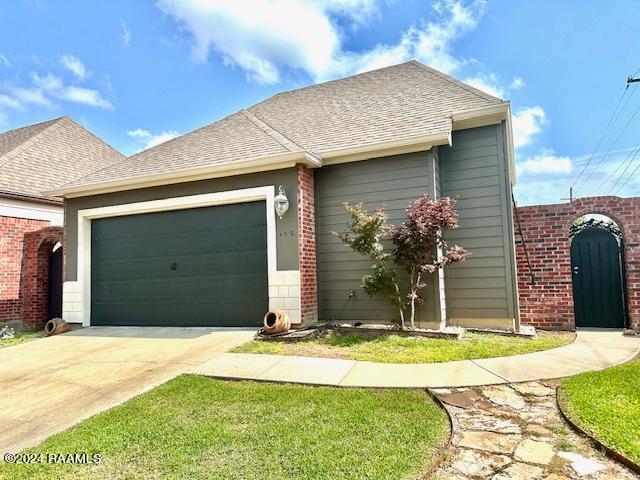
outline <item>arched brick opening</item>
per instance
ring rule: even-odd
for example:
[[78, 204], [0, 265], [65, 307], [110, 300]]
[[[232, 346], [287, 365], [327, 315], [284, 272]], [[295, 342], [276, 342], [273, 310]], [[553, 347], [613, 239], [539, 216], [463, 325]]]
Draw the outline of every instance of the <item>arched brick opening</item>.
[[[28, 327], [40, 326], [48, 320], [49, 274], [49, 267], [50, 255], [55, 245], [59, 242], [63, 245], [63, 227], [47, 227], [40, 230], [25, 234], [24, 239], [22, 281], [23, 303], [22, 321]], [[62, 281], [61, 277], [58, 281]]]
[[518, 271], [518, 283], [521, 320], [523, 324], [530, 324], [542, 328], [571, 330], [575, 328], [570, 252], [569, 231], [572, 223], [578, 218], [587, 214], [599, 214], [607, 216], [614, 220], [621, 230], [624, 244], [626, 279], [626, 302], [628, 326], [640, 330], [640, 197], [623, 198], [610, 196], [581, 198], [569, 203], [517, 207], [536, 283], [531, 282], [522, 239], [516, 233], [516, 252]]

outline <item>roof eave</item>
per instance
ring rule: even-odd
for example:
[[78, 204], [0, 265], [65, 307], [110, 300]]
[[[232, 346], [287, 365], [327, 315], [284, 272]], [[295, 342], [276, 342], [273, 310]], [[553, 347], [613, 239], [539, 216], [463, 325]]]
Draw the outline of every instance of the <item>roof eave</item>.
[[321, 152], [319, 154], [322, 160], [322, 165], [329, 165], [341, 163], [345, 163], [382, 157], [429, 150], [436, 145], [451, 145], [451, 129], [449, 125], [446, 130], [432, 134], [408, 137], [387, 141]]
[[9, 191], [0, 190], [0, 198], [4, 198], [29, 202], [45, 204], [58, 206], [61, 205], [62, 201], [58, 199], [35, 195]]
[[312, 167], [319, 166], [317, 157], [307, 152], [300, 151], [260, 157], [235, 162], [154, 174], [139, 176], [75, 186], [63, 186], [50, 191], [44, 192], [44, 195], [61, 198], [72, 198], [165, 185], [177, 183], [183, 183], [214, 178], [292, 167], [299, 163]]

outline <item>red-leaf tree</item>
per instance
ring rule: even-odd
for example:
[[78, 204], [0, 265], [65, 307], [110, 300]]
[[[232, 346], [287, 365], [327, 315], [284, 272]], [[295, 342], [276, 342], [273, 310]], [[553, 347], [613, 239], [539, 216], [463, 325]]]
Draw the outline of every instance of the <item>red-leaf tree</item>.
[[[424, 280], [427, 275], [432, 274], [452, 263], [462, 262], [468, 254], [463, 248], [456, 245], [449, 247], [445, 240], [445, 232], [458, 226], [458, 217], [454, 208], [456, 200], [445, 198], [433, 201], [425, 193], [406, 208], [407, 219], [399, 225], [386, 226], [387, 217], [382, 208], [370, 215], [361, 203], [354, 205], [344, 204], [351, 218], [348, 227], [348, 232], [334, 233], [350, 248], [374, 261], [371, 274], [364, 275], [362, 279], [362, 287], [368, 295], [385, 294], [399, 311], [402, 329], [405, 328], [404, 309], [409, 307], [411, 312], [410, 320], [412, 329], [415, 329], [415, 315], [416, 305], [423, 302], [420, 292], [426, 285]], [[406, 295], [401, 292], [400, 279], [389, 260], [391, 256], [393, 263], [409, 272], [409, 284]], [[389, 238], [394, 246], [391, 254], [385, 252], [382, 242], [383, 237]]]
[[415, 316], [416, 304], [424, 302], [419, 292], [426, 286], [424, 279], [427, 274], [433, 274], [451, 264], [464, 261], [467, 255], [466, 250], [456, 245], [449, 247], [445, 240], [446, 231], [458, 227], [458, 216], [455, 210], [455, 200], [447, 197], [436, 200], [430, 200], [427, 194], [423, 194], [410, 205], [406, 210], [407, 219], [401, 224], [388, 226], [388, 234], [394, 246], [393, 252], [394, 262], [409, 272], [409, 291], [405, 299], [410, 309], [410, 318], [411, 328], [415, 328]]

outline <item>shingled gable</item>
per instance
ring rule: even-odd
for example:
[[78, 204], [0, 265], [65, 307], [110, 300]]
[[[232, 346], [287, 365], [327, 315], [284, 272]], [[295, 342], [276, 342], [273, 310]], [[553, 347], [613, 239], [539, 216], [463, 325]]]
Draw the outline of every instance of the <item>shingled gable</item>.
[[42, 193], [125, 159], [125, 157], [74, 121], [70, 118], [65, 116], [37, 124], [11, 130], [0, 134], [0, 196], [46, 202], [57, 201]]

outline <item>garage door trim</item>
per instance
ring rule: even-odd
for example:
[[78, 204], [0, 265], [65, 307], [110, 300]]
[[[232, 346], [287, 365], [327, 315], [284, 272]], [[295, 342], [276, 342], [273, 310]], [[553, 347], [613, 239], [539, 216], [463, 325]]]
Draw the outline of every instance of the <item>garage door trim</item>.
[[91, 221], [95, 219], [176, 210], [260, 201], [265, 201], [266, 209], [267, 237], [267, 263], [269, 282], [270, 286], [277, 269], [276, 229], [274, 205], [275, 185], [244, 189], [140, 202], [81, 210], [78, 211], [78, 260], [77, 269], [80, 291], [74, 293], [80, 296], [80, 315], [83, 326], [90, 326], [91, 312]]

